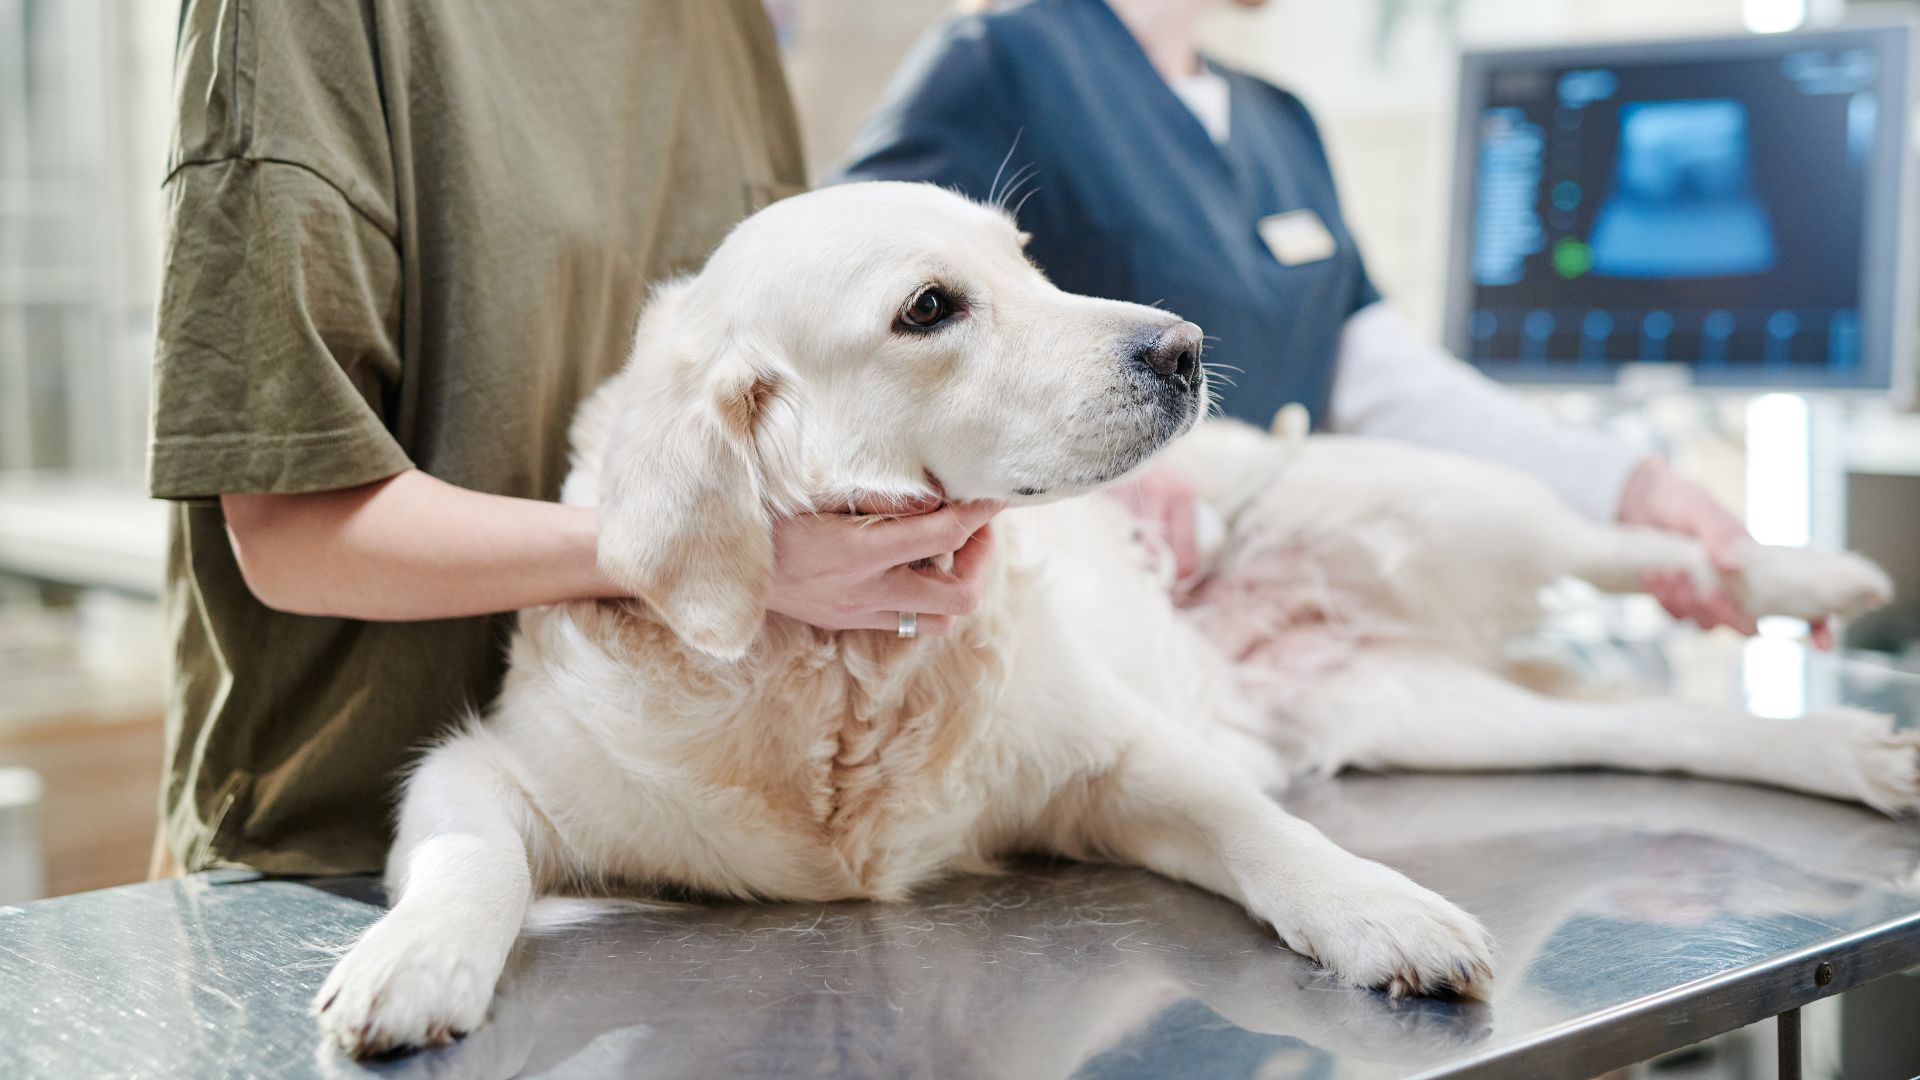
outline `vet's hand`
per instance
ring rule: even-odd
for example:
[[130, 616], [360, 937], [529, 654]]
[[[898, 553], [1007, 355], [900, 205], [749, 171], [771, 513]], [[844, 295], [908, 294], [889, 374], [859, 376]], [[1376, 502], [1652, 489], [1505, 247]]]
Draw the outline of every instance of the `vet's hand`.
[[[1663, 529], [1692, 536], [1703, 545], [1714, 567], [1724, 574], [1740, 571], [1739, 546], [1751, 538], [1739, 520], [1700, 486], [1677, 475], [1664, 461], [1649, 457], [1632, 472], [1622, 493], [1619, 516], [1622, 523]], [[1748, 635], [1756, 633], [1755, 617], [1722, 589], [1703, 594], [1695, 588], [1688, 574], [1680, 570], [1649, 573], [1644, 584], [1672, 616], [1692, 620], [1707, 629], [1724, 625]], [[1832, 645], [1831, 629], [1822, 621], [1812, 624], [1813, 643], [1824, 649]]]
[[1176, 582], [1189, 578], [1198, 567], [1195, 519], [1195, 492], [1192, 483], [1171, 466], [1161, 465], [1146, 470], [1132, 479], [1108, 489], [1108, 493], [1122, 502], [1133, 515], [1140, 530], [1153, 542], [1164, 544], [1174, 557]]
[[[945, 634], [956, 617], [970, 614], [980, 603], [992, 540], [987, 523], [1004, 505], [983, 501], [933, 507], [903, 516], [877, 517], [827, 513], [805, 515], [777, 520], [774, 531], [775, 567], [768, 597], [769, 610], [827, 630], [868, 629], [896, 632], [901, 611], [918, 613], [918, 634]], [[951, 572], [909, 564], [950, 554], [954, 557]]]

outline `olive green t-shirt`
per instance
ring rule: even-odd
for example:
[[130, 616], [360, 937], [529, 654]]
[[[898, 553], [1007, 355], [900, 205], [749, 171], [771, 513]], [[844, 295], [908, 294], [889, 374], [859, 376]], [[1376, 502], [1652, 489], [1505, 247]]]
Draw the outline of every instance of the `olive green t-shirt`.
[[415, 467], [465, 489], [555, 499], [567, 467], [566, 428], [576, 404], [623, 361], [639, 308], [651, 283], [697, 268], [733, 222], [805, 181], [792, 109], [761, 0], [189, 0], [182, 14], [176, 64], [177, 125], [165, 185], [167, 241], [154, 373], [150, 493], [175, 501], [167, 595], [177, 674], [170, 688], [163, 830], [187, 870], [234, 863], [285, 874], [366, 871], [383, 865], [400, 771], [423, 746], [497, 691], [512, 616], [417, 623], [377, 623], [277, 614], [251, 597], [235, 564], [216, 497], [223, 493], [318, 491], [360, 485]]

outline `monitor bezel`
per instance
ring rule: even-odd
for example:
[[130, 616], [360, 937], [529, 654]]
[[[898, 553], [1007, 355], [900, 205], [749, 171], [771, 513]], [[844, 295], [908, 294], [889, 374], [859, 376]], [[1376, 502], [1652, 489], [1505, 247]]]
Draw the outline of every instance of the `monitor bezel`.
[[[1863, 253], [1862, 352], [1864, 362], [1853, 380], [1836, 380], [1826, 368], [1804, 371], [1751, 367], [1701, 368], [1683, 362], [1660, 366], [1684, 370], [1691, 386], [1702, 392], [1770, 390], [1880, 396], [1891, 393], [1904, 404], [1915, 400], [1916, 313], [1920, 311], [1916, 258], [1914, 139], [1916, 46], [1920, 39], [1920, 20], [1891, 19], [1782, 33], [1613, 42], [1573, 46], [1478, 50], [1462, 54], [1455, 143], [1446, 280], [1445, 343], [1451, 351], [1497, 381], [1545, 387], [1612, 386], [1633, 363], [1565, 370], [1483, 365], [1471, 359], [1468, 325], [1475, 288], [1471, 274], [1475, 194], [1479, 165], [1479, 123], [1494, 73], [1507, 67], [1607, 65], [1735, 59], [1781, 55], [1798, 49], [1867, 44], [1893, 65], [1882, 76], [1893, 105], [1881, 116], [1882, 135], [1867, 185], [1868, 252]], [[1874, 221], [1889, 221], [1893, 227], [1873, 232]]]

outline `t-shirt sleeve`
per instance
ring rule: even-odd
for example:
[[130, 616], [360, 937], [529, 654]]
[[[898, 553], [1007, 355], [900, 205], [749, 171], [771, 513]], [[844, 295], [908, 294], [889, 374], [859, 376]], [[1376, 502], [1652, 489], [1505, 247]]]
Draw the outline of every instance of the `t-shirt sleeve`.
[[297, 493], [350, 487], [402, 472], [412, 464], [385, 422], [400, 381], [401, 258], [394, 238], [327, 179], [301, 164], [231, 157], [180, 166], [165, 185], [168, 240], [157, 316], [149, 486], [152, 496], [170, 499], [210, 498], [223, 493]]
[[956, 18], [935, 28], [913, 48], [875, 111], [866, 119], [844, 162], [828, 174], [827, 183], [881, 180], [924, 181], [947, 187], [980, 201], [997, 196], [996, 184], [1007, 186], [1023, 160], [1015, 145], [1022, 131], [1008, 72], [998, 70], [987, 19], [976, 16]]

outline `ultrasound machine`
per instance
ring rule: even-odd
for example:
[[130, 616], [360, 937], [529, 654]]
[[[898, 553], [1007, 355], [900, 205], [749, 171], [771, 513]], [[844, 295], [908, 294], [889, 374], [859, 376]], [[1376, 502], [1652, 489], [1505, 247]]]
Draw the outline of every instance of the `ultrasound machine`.
[[1907, 212], [1912, 32], [1904, 25], [1737, 38], [1468, 55], [1464, 62], [1448, 312], [1449, 347], [1498, 379], [1525, 383], [1610, 384], [1635, 365], [1660, 365], [1697, 387], [1910, 394], [1915, 315], [1914, 220]]

